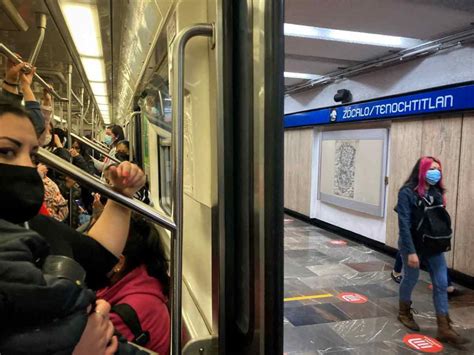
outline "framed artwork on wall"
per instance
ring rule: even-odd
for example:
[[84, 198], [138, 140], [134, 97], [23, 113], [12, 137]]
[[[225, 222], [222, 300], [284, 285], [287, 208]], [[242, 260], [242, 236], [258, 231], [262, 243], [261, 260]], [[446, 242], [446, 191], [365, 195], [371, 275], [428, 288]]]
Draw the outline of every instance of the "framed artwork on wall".
[[359, 130], [327, 131], [322, 133], [320, 152], [318, 198], [323, 202], [379, 217], [384, 217], [386, 188], [385, 187], [385, 180], [387, 169], [388, 141], [388, 129], [361, 129]]

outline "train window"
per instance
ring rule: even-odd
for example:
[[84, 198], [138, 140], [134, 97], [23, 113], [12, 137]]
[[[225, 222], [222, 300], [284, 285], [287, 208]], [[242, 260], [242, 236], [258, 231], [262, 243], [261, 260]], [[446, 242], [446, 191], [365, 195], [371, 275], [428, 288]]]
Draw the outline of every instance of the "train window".
[[139, 105], [146, 123], [156, 132], [158, 145], [157, 152], [159, 172], [158, 170], [159, 182], [159, 200], [161, 208], [167, 213], [171, 214], [172, 180], [171, 151], [172, 121], [172, 104], [169, 89], [168, 66], [168, 58], [165, 57], [156, 71], [151, 77], [145, 88], [144, 93], [139, 101]]

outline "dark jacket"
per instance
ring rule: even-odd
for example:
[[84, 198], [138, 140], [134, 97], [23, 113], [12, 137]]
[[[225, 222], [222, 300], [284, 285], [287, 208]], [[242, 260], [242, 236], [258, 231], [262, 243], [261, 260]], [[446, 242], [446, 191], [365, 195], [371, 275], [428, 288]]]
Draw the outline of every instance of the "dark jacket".
[[[418, 212], [420, 211], [417, 207], [417, 203], [419, 200], [419, 195], [415, 192], [413, 187], [405, 186], [400, 189], [398, 196], [398, 201], [396, 211], [398, 213], [399, 235], [398, 245], [399, 249], [402, 254], [412, 254], [416, 253], [421, 254], [423, 253], [423, 249], [413, 232], [420, 217]], [[442, 194], [438, 189], [431, 187], [427, 192], [425, 197], [429, 199], [432, 198], [434, 204], [443, 204], [443, 198]]]
[[[39, 102], [33, 101], [25, 101], [25, 109], [29, 114], [38, 136], [45, 130], [45, 124], [43, 114], [42, 114]], [[23, 95], [19, 94], [14, 94], [4, 90], [0, 88], [0, 104], [11, 104], [15, 105], [20, 106], [23, 99]]]
[[96, 300], [93, 292], [79, 286], [72, 280], [57, 277], [43, 273], [42, 266], [50, 251], [48, 243], [35, 232], [0, 219], [0, 354], [71, 354], [73, 349], [79, 340], [87, 322], [87, 307]]

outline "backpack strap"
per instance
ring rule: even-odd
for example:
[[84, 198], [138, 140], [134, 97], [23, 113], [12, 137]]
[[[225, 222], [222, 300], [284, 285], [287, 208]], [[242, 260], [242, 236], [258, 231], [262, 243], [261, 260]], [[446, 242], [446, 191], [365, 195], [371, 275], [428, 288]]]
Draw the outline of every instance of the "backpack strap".
[[142, 329], [139, 319], [135, 310], [128, 304], [116, 304], [111, 308], [111, 312], [115, 313], [122, 319], [126, 326], [130, 329], [134, 336], [132, 342], [142, 346], [146, 345], [150, 340], [150, 333]]

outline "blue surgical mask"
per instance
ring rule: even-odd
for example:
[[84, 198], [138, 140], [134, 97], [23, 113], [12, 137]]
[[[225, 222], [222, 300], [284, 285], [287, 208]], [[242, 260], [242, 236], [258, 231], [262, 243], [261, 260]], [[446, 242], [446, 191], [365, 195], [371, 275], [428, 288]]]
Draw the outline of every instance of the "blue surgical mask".
[[105, 144], [109, 146], [112, 145], [113, 141], [113, 140], [112, 136], [108, 135], [106, 135], [104, 139]]
[[426, 174], [426, 182], [431, 185], [435, 185], [440, 181], [441, 177], [441, 172], [437, 169], [431, 169], [433, 170], [428, 170]]

